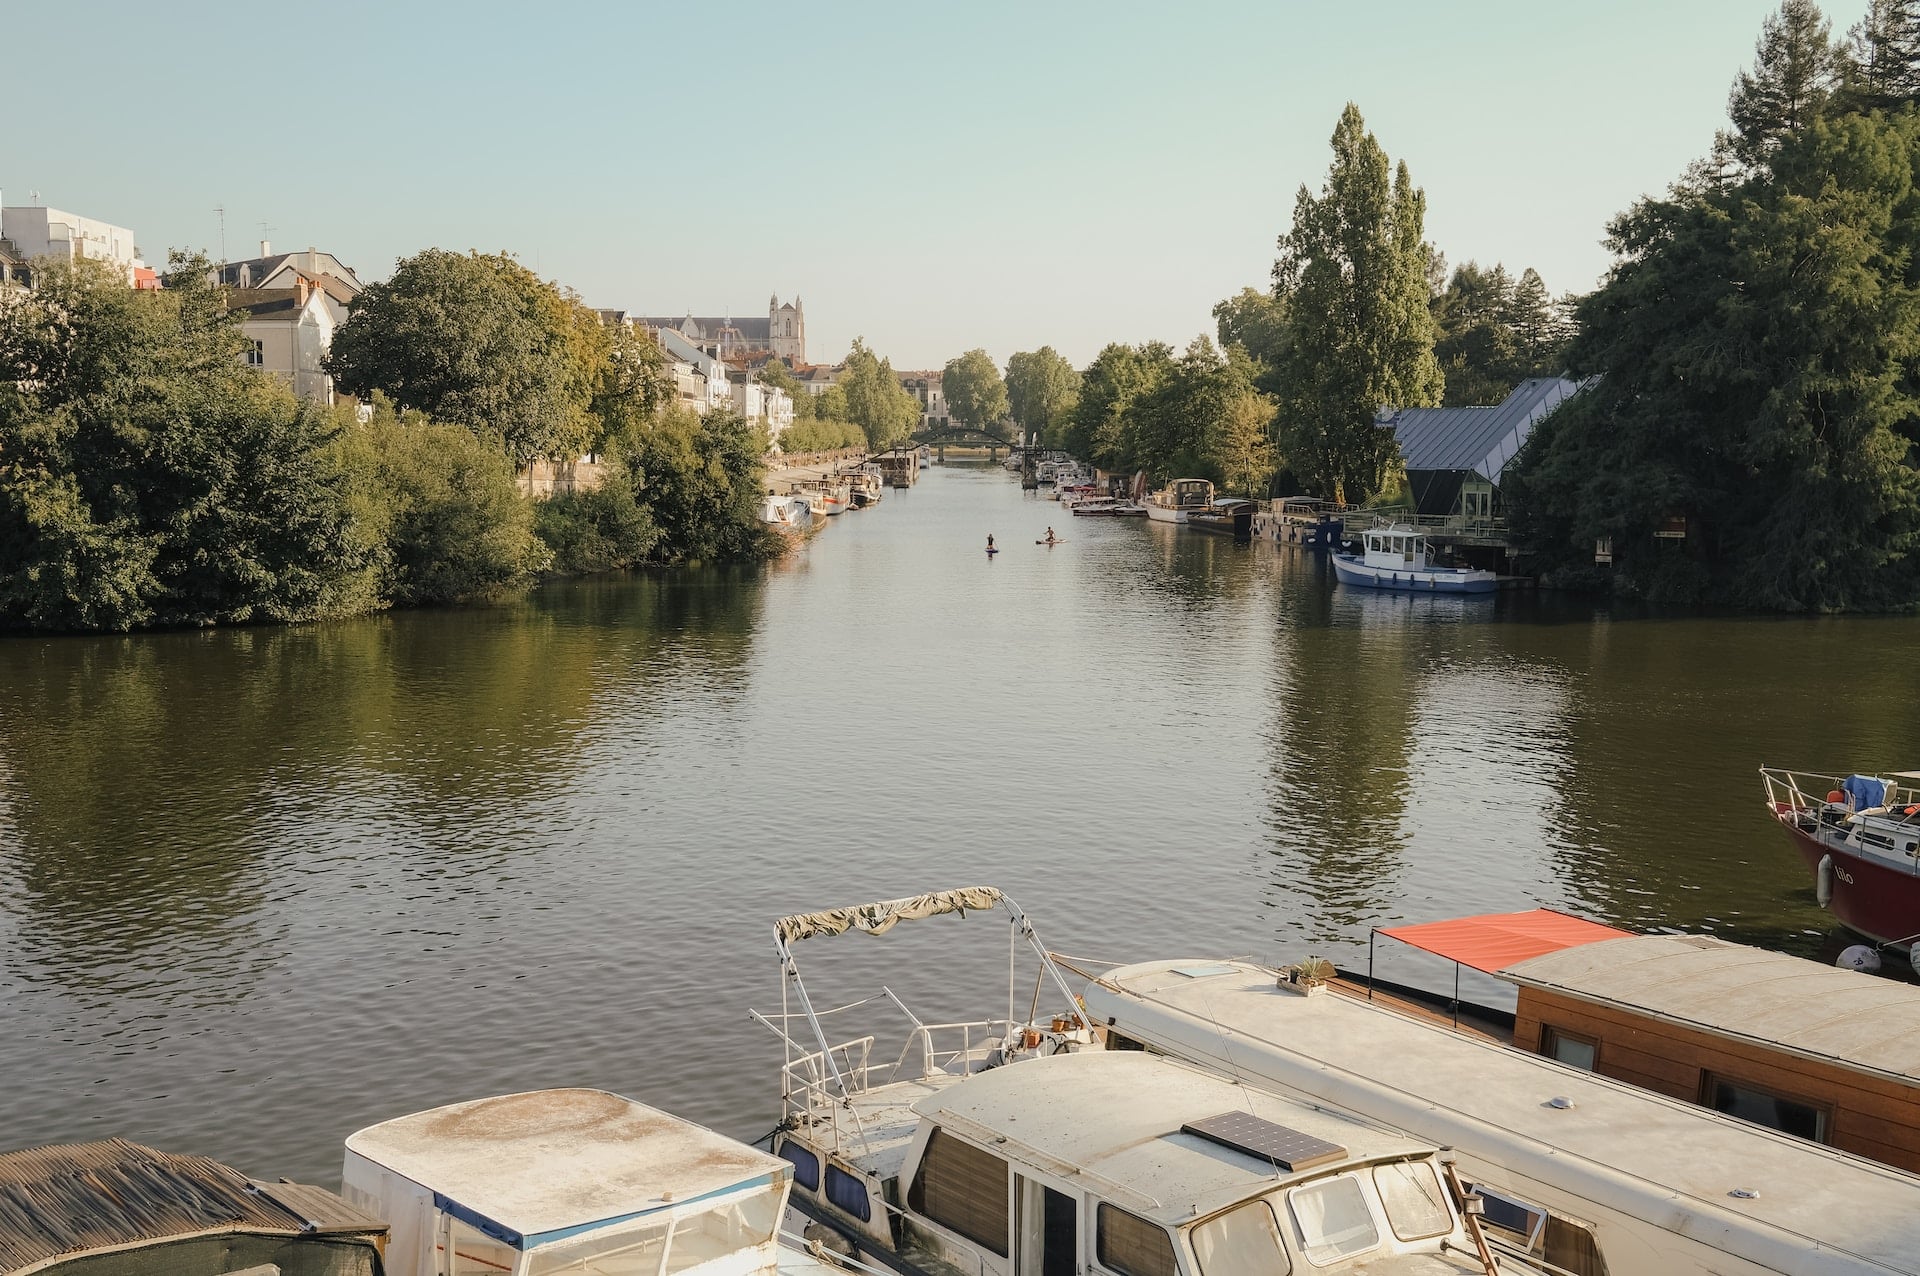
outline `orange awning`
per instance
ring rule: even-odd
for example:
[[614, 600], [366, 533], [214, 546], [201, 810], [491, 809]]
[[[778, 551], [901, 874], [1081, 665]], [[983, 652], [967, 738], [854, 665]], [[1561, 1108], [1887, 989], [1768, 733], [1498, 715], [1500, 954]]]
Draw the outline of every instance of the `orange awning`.
[[1549, 953], [1598, 941], [1631, 936], [1629, 932], [1549, 909], [1538, 909], [1522, 912], [1486, 915], [1382, 929], [1378, 933], [1487, 973], [1495, 973], [1516, 962]]

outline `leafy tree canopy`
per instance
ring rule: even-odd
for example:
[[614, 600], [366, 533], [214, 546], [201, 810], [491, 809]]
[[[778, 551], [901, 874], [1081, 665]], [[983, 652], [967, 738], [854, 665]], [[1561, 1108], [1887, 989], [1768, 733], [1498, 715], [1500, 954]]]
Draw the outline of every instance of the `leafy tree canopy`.
[[847, 358], [845, 371], [836, 384], [845, 401], [845, 418], [863, 430], [868, 446], [875, 451], [882, 451], [906, 440], [918, 425], [921, 415], [921, 404], [900, 382], [889, 361], [878, 357], [857, 337]]
[[985, 350], [976, 348], [948, 362], [943, 370], [942, 389], [950, 414], [964, 425], [973, 429], [995, 430], [1010, 411], [1006, 388], [999, 370]]
[[1010, 359], [1004, 377], [1010, 413], [1023, 433], [1037, 433], [1050, 443], [1060, 442], [1079, 391], [1080, 375], [1067, 360], [1050, 346], [1043, 346], [1039, 351], [1016, 353]]

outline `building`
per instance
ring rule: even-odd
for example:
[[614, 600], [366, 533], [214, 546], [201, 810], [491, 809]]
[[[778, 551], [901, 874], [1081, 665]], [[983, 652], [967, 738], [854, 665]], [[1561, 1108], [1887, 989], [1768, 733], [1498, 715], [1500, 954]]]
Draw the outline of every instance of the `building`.
[[59, 210], [38, 205], [0, 208], [0, 240], [6, 241], [6, 252], [16, 263], [27, 264], [36, 258], [47, 257], [69, 261], [83, 258], [105, 261], [125, 270], [128, 285], [157, 286], [158, 279], [141, 258], [132, 230]]
[[720, 360], [758, 354], [804, 363], [806, 356], [804, 315], [800, 297], [783, 305], [775, 294], [770, 299], [768, 315], [765, 320], [755, 317], [697, 317], [690, 314], [682, 317], [645, 317], [634, 320], [657, 332], [671, 331]]
[[839, 377], [844, 371], [844, 365], [835, 366], [795, 364], [792, 368], [795, 379], [805, 387], [809, 394], [817, 397], [836, 384]]
[[741, 368], [729, 368], [728, 375], [733, 397], [732, 409], [746, 420], [760, 423], [767, 429], [770, 442], [777, 443], [781, 434], [793, 421], [793, 402], [791, 396], [784, 390], [761, 381], [754, 373]]
[[287, 276], [292, 286], [269, 288], [236, 288], [226, 291], [228, 309], [242, 316], [242, 328], [250, 344], [242, 357], [247, 364], [281, 378], [300, 398], [326, 406], [334, 402], [333, 382], [321, 367], [337, 325], [327, 292], [296, 271]]
[[950, 427], [951, 421], [942, 386], [943, 372], [939, 370], [901, 371], [896, 374], [901, 384], [922, 406], [920, 428], [922, 432]]
[[1499, 487], [1504, 468], [1518, 453], [1538, 423], [1588, 384], [1563, 378], [1540, 378], [1523, 381], [1500, 406], [1382, 410], [1376, 424], [1395, 431], [1408, 475], [1415, 513], [1425, 518], [1448, 518], [1488, 524], [1502, 515]]
[[656, 335], [673, 375], [677, 401], [703, 415], [709, 411], [732, 407], [734, 399], [732, 385], [726, 365], [672, 328], [658, 330]]
[[261, 255], [253, 259], [224, 263], [213, 268], [210, 277], [216, 285], [238, 289], [285, 289], [293, 287], [296, 277], [305, 279], [309, 287], [320, 291], [336, 328], [346, 321], [352, 302], [365, 288], [355, 272], [333, 255], [310, 247], [305, 252], [273, 254], [268, 240], [260, 242]]

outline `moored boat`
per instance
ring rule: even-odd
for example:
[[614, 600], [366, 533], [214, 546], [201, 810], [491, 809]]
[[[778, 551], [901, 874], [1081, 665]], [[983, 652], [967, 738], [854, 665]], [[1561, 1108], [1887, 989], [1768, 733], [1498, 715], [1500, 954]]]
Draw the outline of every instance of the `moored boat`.
[[812, 528], [815, 518], [811, 503], [806, 495], [793, 493], [784, 496], [771, 494], [764, 498], [761, 513], [761, 520], [781, 531], [804, 532]]
[[1817, 899], [1842, 925], [1877, 944], [1907, 951], [1920, 971], [1920, 966], [1920, 819], [1920, 772], [1897, 772], [1883, 778], [1863, 775], [1835, 776], [1763, 767], [1761, 771], [1768, 808], [1814, 876]]
[[1215, 500], [1209, 508], [1190, 511], [1187, 524], [1197, 530], [1231, 535], [1240, 540], [1251, 539], [1254, 516], [1259, 507], [1255, 501], [1237, 498]]
[[1498, 574], [1474, 569], [1434, 565], [1428, 539], [1412, 527], [1396, 524], [1367, 530], [1363, 536], [1363, 552], [1359, 555], [1336, 553], [1331, 556], [1338, 581], [1355, 587], [1425, 593], [1484, 593], [1498, 589]]
[[1206, 479], [1174, 479], [1164, 488], [1150, 496], [1145, 507], [1147, 516], [1154, 521], [1186, 525], [1194, 511], [1210, 511], [1214, 502], [1214, 485]]

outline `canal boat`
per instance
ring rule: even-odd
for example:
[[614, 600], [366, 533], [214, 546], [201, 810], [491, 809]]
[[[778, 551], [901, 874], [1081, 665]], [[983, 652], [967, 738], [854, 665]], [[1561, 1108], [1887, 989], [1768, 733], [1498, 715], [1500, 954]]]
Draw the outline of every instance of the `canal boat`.
[[1498, 586], [1497, 573], [1473, 569], [1434, 565], [1428, 539], [1411, 526], [1396, 524], [1367, 530], [1362, 537], [1362, 554], [1334, 553], [1331, 557], [1338, 581], [1349, 586], [1423, 593], [1481, 593], [1494, 591]]
[[1214, 505], [1214, 486], [1208, 479], [1174, 479], [1164, 488], [1152, 494], [1146, 503], [1146, 515], [1154, 521], [1186, 525], [1195, 511], [1208, 512]]
[[1103, 971], [1083, 988], [1084, 1009], [1105, 1028], [1107, 1047], [1164, 1053], [1280, 1095], [1307, 1100], [1457, 1151], [1460, 1170], [1482, 1199], [1489, 1229], [1499, 1244], [1565, 1270], [1584, 1273], [1761, 1276], [1771, 1273], [1920, 1273], [1920, 1179], [1896, 1169], [1348, 996], [1309, 994], [1313, 984], [1252, 962], [1183, 959], [1142, 963]]
[[385, 1254], [386, 1276], [543, 1276], [573, 1273], [631, 1276], [826, 1276], [835, 1268], [779, 1232], [795, 1172], [790, 1162], [630, 1099], [594, 1089], [552, 1089], [457, 1103], [371, 1125], [348, 1137], [342, 1178], [346, 1200], [389, 1221], [392, 1235]]
[[1920, 772], [1897, 772], [1885, 777], [1825, 775], [1764, 767], [1760, 770], [1768, 809], [1814, 876], [1816, 898], [1843, 926], [1879, 945], [1904, 951], [1920, 971], [1920, 811]]
[[806, 495], [795, 493], [786, 495], [770, 495], [764, 498], [761, 513], [761, 520], [783, 532], [803, 532], [811, 529], [815, 520], [811, 502]]
[[1189, 512], [1188, 525], [1196, 530], [1231, 535], [1240, 540], [1251, 540], [1253, 521], [1259, 506], [1254, 501], [1236, 498], [1216, 499], [1208, 509], [1197, 509]]

